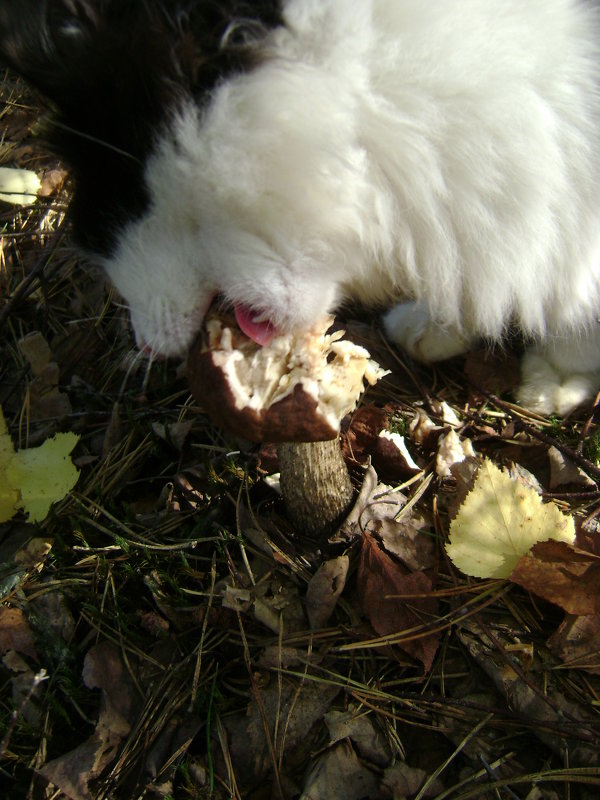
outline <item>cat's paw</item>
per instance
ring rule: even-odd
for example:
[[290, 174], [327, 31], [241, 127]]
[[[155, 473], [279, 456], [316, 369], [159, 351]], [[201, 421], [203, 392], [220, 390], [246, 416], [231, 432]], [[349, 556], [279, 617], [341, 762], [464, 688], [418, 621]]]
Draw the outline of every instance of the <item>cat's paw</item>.
[[565, 374], [558, 371], [545, 356], [534, 350], [525, 353], [521, 367], [522, 372], [521, 384], [517, 393], [517, 399], [521, 405], [536, 412], [547, 415], [555, 413], [564, 416], [581, 404], [594, 396], [598, 390], [599, 376], [597, 372], [573, 374]]
[[416, 359], [426, 362], [433, 362], [443, 360], [465, 352], [469, 349], [472, 342], [457, 329], [451, 326], [441, 326], [432, 320], [425, 304], [414, 302], [405, 302], [397, 305], [384, 315], [383, 322], [387, 336]]

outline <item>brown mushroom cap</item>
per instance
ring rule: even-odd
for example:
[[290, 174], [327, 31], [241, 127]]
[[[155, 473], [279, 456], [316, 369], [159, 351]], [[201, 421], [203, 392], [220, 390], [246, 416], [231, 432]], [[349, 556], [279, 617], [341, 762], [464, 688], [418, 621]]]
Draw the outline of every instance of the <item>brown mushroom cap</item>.
[[343, 331], [327, 333], [333, 320], [329, 317], [316, 328], [303, 334], [278, 336], [262, 347], [249, 339], [236, 327], [217, 317], [207, 319], [204, 332], [191, 348], [188, 359], [188, 378], [193, 396], [217, 423], [237, 434], [253, 441], [325, 441], [338, 437], [342, 418], [355, 408], [366, 383], [373, 384], [386, 373], [371, 358], [364, 348], [342, 339]]

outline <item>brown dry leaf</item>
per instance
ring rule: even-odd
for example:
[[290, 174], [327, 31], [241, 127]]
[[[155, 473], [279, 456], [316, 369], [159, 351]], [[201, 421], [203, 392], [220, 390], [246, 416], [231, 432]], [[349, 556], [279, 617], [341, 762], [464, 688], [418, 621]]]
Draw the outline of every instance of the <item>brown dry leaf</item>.
[[263, 669], [276, 669], [296, 667], [305, 663], [307, 659], [307, 655], [305, 651], [292, 647], [287, 647], [276, 645], [268, 645], [263, 650], [259, 656], [256, 664]]
[[254, 697], [249, 704], [244, 717], [228, 717], [224, 722], [230, 738], [233, 761], [239, 774], [248, 777], [261, 778], [270, 771], [272, 765], [265, 727], [266, 723], [277, 757], [282, 753], [288, 755], [305, 739], [314, 724], [321, 720], [340, 690], [334, 686], [310, 682], [299, 684], [285, 681], [280, 692], [278, 684], [276, 680], [260, 693], [260, 702]]
[[[357, 579], [357, 586], [364, 613], [379, 636], [385, 636], [407, 630], [416, 626], [420, 626], [434, 618], [437, 610], [437, 601], [431, 595], [433, 590], [431, 579], [423, 572], [411, 572], [386, 554], [371, 535], [364, 533]], [[424, 636], [416, 635], [414, 639], [408, 639], [402, 642], [402, 650], [423, 663], [426, 672], [430, 669], [437, 649], [439, 637], [436, 633]]]
[[2, 664], [14, 674], [10, 679], [13, 708], [27, 723], [36, 727], [41, 725], [43, 716], [42, 706], [39, 702], [43, 689], [43, 683], [47, 680], [48, 676], [45, 669], [41, 669], [37, 674], [30, 668], [28, 664], [15, 650], [10, 650], [2, 660]]
[[337, 800], [341, 798], [345, 800], [362, 800], [366, 798], [373, 800], [383, 800], [390, 797], [388, 793], [383, 794], [379, 789], [379, 780], [376, 774], [370, 770], [361, 762], [348, 741], [343, 741], [328, 750], [319, 757], [313, 765], [306, 779], [300, 800]]
[[366, 471], [359, 496], [335, 539], [353, 539], [359, 537], [365, 532], [375, 535], [383, 544], [387, 551], [397, 556], [410, 570], [421, 570], [429, 568], [433, 564], [434, 542], [430, 532], [431, 526], [421, 513], [412, 508], [409, 513], [402, 512], [406, 502], [406, 496], [392, 487], [378, 481], [376, 471], [370, 466]]
[[[166, 777], [162, 770], [171, 760], [175, 752], [182, 756], [195, 737], [206, 723], [206, 718], [192, 713], [184, 713], [170, 718], [162, 729], [146, 755], [144, 767], [146, 772], [153, 780], [162, 774], [162, 779]], [[172, 791], [167, 794], [172, 796]], [[153, 785], [153, 789], [158, 788]]]
[[53, 540], [46, 539], [39, 537], [32, 537], [26, 545], [17, 552], [14, 557], [15, 563], [29, 571], [41, 572], [48, 555], [52, 549]]
[[593, 674], [600, 674], [600, 617], [596, 615], [574, 616], [568, 615], [548, 642], [550, 648], [569, 668], [582, 669]]
[[431, 530], [431, 526], [419, 512], [414, 511], [410, 515], [399, 520], [392, 519], [374, 520], [369, 529], [382, 543], [386, 551], [394, 555], [401, 560], [406, 567], [413, 571], [420, 571], [431, 568], [434, 564], [435, 552], [435, 542]]
[[520, 368], [519, 361], [516, 356], [500, 351], [491, 352], [488, 348], [473, 351], [466, 356], [464, 368], [465, 373], [470, 383], [474, 384], [472, 391], [472, 400], [476, 405], [486, 399], [485, 392], [501, 395], [516, 388], [519, 382]]
[[89, 689], [102, 688], [102, 702], [97, 726], [93, 735], [77, 748], [49, 762], [38, 773], [59, 789], [72, 800], [91, 800], [92, 796], [88, 785], [115, 759], [122, 740], [131, 730], [133, 690], [120, 658], [118, 650], [112, 643], [105, 641], [89, 649], [84, 661], [83, 680]]
[[275, 577], [269, 581], [259, 582], [253, 590], [255, 594], [254, 603], [254, 612], [256, 619], [278, 635], [281, 630], [288, 632], [306, 629], [306, 616], [297, 585], [292, 580]]
[[510, 580], [522, 586], [529, 591], [561, 607], [571, 615], [600, 615], [600, 557], [585, 552], [558, 541], [547, 541], [536, 544], [531, 551], [521, 558], [510, 576]]
[[[65, 596], [59, 589], [54, 588], [29, 599], [29, 609], [35, 616], [36, 629], [42, 626], [49, 632], [67, 642], [71, 640], [75, 632], [76, 624], [73, 616], [68, 607]], [[38, 585], [43, 586], [45, 581], [41, 581]]]
[[166, 424], [155, 422], [152, 423], [152, 429], [156, 436], [168, 443], [174, 446], [177, 451], [181, 452], [186, 439], [193, 425], [193, 421], [184, 421]]
[[310, 625], [313, 630], [324, 627], [329, 619], [345, 586], [349, 567], [349, 558], [345, 555], [324, 562], [312, 577], [307, 588], [305, 600], [306, 610]]
[[32, 419], [39, 420], [60, 418], [70, 414], [72, 410], [70, 400], [67, 394], [59, 390], [60, 374], [59, 367], [45, 338], [39, 331], [33, 331], [18, 341], [19, 350], [23, 356], [29, 363], [33, 379], [29, 384], [29, 412]]
[[101, 712], [100, 721], [114, 733], [123, 736], [129, 732], [134, 693], [129, 677], [125, 669], [118, 650], [110, 641], [104, 641], [91, 648], [85, 656], [82, 674], [83, 680], [86, 686], [91, 689], [98, 688], [102, 689], [104, 707]]
[[369, 711], [358, 711], [355, 707], [351, 706], [348, 711], [343, 712], [332, 710], [325, 714], [324, 719], [329, 732], [330, 745], [347, 738], [351, 739], [362, 758], [382, 768], [388, 766], [392, 759], [392, 754], [387, 741], [379, 729], [374, 725]]
[[567, 484], [571, 484], [580, 485], [586, 487], [595, 488], [596, 484], [583, 470], [570, 460], [559, 450], [555, 446], [551, 446], [548, 450], [548, 456], [550, 464], [550, 474], [549, 489], [553, 490], [558, 487]]
[[38, 331], [32, 331], [18, 341], [18, 347], [21, 354], [29, 363], [32, 374], [36, 377], [41, 374], [46, 367], [52, 360], [52, 352], [44, 336]]
[[40, 769], [38, 773], [56, 787], [71, 800], [92, 800], [93, 796], [89, 789], [89, 783], [101, 773], [115, 758], [122, 738], [99, 722], [95, 732], [87, 741], [70, 752], [49, 762]]
[[32, 633], [24, 614], [21, 609], [8, 606], [0, 606], [0, 655], [3, 655], [10, 650], [16, 651], [37, 661], [38, 657], [36, 651]]
[[[404, 762], [398, 762], [385, 769], [382, 785], [391, 792], [394, 799], [398, 799], [416, 796], [429, 777], [426, 771], [421, 769], [412, 767]], [[435, 779], [419, 797], [425, 799], [435, 797], [443, 791], [443, 785], [440, 779]]]
[[38, 193], [38, 197], [47, 197], [60, 191], [68, 175], [68, 171], [58, 168], [46, 170], [41, 179], [41, 187]]

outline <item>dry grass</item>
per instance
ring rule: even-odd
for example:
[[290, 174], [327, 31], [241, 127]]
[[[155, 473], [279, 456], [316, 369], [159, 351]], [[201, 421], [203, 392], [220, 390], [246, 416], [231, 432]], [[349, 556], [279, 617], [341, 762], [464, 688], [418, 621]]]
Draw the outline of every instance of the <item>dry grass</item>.
[[[185, 379], [174, 364], [147, 365], [135, 355], [124, 309], [115, 304], [101, 275], [82, 264], [68, 242], [68, 182], [30, 208], [0, 207], [0, 401], [14, 442], [20, 447], [36, 445], [58, 430], [72, 430], [81, 437], [74, 456], [82, 472], [76, 490], [35, 527], [20, 519], [0, 526], [2, 607], [23, 612], [0, 632], [2, 651], [0, 717], [0, 784], [3, 798], [291, 798], [299, 795], [307, 774], [335, 750], [348, 780], [346, 794], [317, 795], [356, 797], [358, 776], [366, 771], [379, 787], [373, 797], [498, 798], [589, 798], [598, 797], [600, 667], [581, 669], [561, 661], [547, 644], [565, 614], [507, 582], [466, 580], [445, 559], [443, 545], [454, 484], [432, 477], [432, 451], [420, 449], [424, 473], [405, 490], [430, 517], [437, 550], [435, 573], [437, 614], [393, 638], [399, 644], [435, 632], [440, 641], [431, 671], [376, 637], [363, 618], [353, 578], [358, 557], [356, 542], [350, 546], [351, 578], [327, 627], [310, 631], [301, 607], [307, 584], [323, 555], [285, 522], [279, 500], [258, 477], [256, 449], [215, 428], [190, 400]], [[367, 330], [385, 358], [393, 361], [397, 380], [385, 382], [368, 396], [370, 402], [394, 404], [397, 425], [418, 405], [434, 413], [444, 399], [461, 415], [477, 450], [500, 462], [518, 461], [546, 480], [546, 439], [597, 462], [598, 424], [585, 412], [563, 424], [526, 415], [505, 402], [473, 401], [460, 365], [432, 371], [406, 367]], [[2, 163], [44, 173], [59, 168], [34, 135], [40, 112], [34, 98], [6, 75], [1, 84]], [[35, 330], [43, 334], [60, 369], [59, 391], [71, 406], [52, 417], [22, 355], [18, 341]], [[379, 759], [352, 737], [333, 747], [322, 717], [327, 711], [350, 711], [367, 722]], [[554, 498], [584, 520], [598, 513], [598, 491], [573, 489]], [[413, 789], [389, 788], [403, 763], [424, 771]], [[38, 548], [23, 557], [25, 545], [33, 537]], [[74, 764], [66, 757], [80, 746]]]

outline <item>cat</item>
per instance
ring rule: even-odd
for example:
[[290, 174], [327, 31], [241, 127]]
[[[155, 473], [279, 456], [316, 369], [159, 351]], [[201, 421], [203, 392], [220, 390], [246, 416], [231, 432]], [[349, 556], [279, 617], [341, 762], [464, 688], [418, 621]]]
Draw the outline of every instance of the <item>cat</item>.
[[422, 361], [435, 361], [467, 351], [477, 340], [498, 341], [516, 326], [532, 344], [524, 356], [519, 401], [538, 412], [564, 414], [595, 394], [600, 384], [600, 94], [600, 28], [597, 3], [576, 0], [146, 0], [3, 0], [0, 10], [0, 58], [50, 99], [57, 112], [50, 129], [53, 146], [70, 163], [75, 185], [71, 211], [75, 236], [86, 253], [102, 266], [129, 306], [137, 345], [148, 352], [172, 357], [185, 354], [214, 298], [233, 306], [241, 328], [262, 344], [280, 332], [307, 327], [348, 300], [387, 310], [383, 324], [389, 337]]

